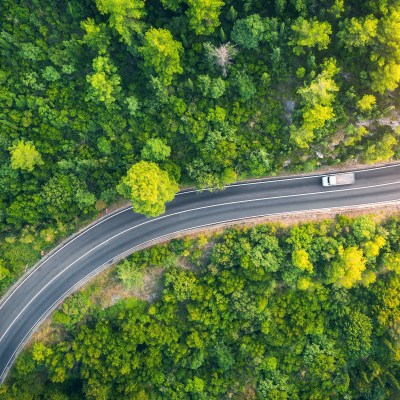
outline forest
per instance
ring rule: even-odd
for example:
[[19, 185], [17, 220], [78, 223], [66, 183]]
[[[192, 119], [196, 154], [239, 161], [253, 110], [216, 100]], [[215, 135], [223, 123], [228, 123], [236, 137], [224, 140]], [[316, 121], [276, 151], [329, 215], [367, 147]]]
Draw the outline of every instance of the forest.
[[111, 271], [110, 279], [119, 281], [128, 289], [140, 284], [143, 274], [155, 268], [163, 268], [158, 294], [149, 301], [133, 297], [122, 299], [109, 306], [94, 301], [95, 296], [103, 300], [103, 283], [96, 283], [66, 300], [52, 318], [53, 333], [35, 342], [19, 357], [6, 384], [0, 387], [0, 399], [5, 400], [131, 400], [211, 400], [215, 399], [254, 400], [352, 400], [396, 400], [400, 397], [400, 219], [393, 217], [379, 224], [369, 215], [352, 219], [339, 215], [333, 220], [289, 226], [274, 224], [228, 229], [216, 235], [177, 239], [132, 255]]
[[161, 214], [181, 185], [218, 189], [240, 178], [311, 171], [328, 166], [353, 161], [370, 164], [399, 158], [398, 86], [400, 79], [400, 0], [188, 0], [1, 0], [0, 16], [0, 293], [60, 239], [74, 231], [80, 221], [94, 217], [121, 196], [132, 200], [135, 211], [151, 216]]

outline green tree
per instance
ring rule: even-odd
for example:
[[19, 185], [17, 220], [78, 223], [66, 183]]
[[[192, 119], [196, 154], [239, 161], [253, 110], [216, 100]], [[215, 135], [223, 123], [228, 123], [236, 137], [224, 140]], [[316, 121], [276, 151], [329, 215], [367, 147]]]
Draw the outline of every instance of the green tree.
[[50, 82], [54, 82], [60, 79], [60, 73], [52, 66], [47, 66], [43, 69], [42, 76], [46, 81]]
[[375, 235], [377, 226], [372, 217], [370, 216], [364, 216], [357, 218], [352, 222], [351, 227], [351, 231], [353, 235], [360, 244], [373, 239]]
[[236, 76], [235, 81], [237, 89], [240, 95], [243, 100], [248, 101], [256, 94], [257, 90], [253, 81], [251, 77], [245, 73], [238, 73]]
[[141, 270], [135, 265], [127, 260], [125, 260], [117, 267], [117, 277], [123, 284], [128, 290], [135, 286], [139, 288], [143, 286], [143, 274]]
[[10, 272], [5, 266], [4, 260], [0, 259], [0, 282], [10, 276]]
[[85, 100], [92, 100], [103, 103], [107, 106], [110, 106], [116, 100], [116, 96], [120, 91], [120, 78], [116, 72], [117, 70], [108, 57], [98, 56], [93, 61], [93, 67], [94, 73], [86, 76], [86, 81], [90, 84], [87, 95]]
[[210, 88], [210, 94], [211, 98], [216, 99], [220, 98], [221, 97], [225, 94], [226, 86], [225, 82], [222, 78], [218, 77], [218, 78], [212, 80], [212, 82]]
[[43, 202], [42, 197], [38, 194], [34, 194], [32, 195], [19, 195], [12, 201], [10, 205], [6, 210], [6, 217], [7, 223], [12, 225], [18, 230], [26, 223], [34, 225], [38, 224], [40, 220], [44, 218]]
[[387, 90], [393, 91], [398, 87], [400, 80], [400, 63], [389, 62], [382, 67], [378, 68], [371, 73], [372, 82], [371, 89], [381, 94], [382, 94]]
[[85, 184], [79, 181], [76, 176], [69, 174], [56, 174], [43, 186], [42, 197], [44, 203], [50, 216], [58, 220], [64, 221], [71, 216], [82, 211], [85, 213], [91, 211], [96, 199], [92, 193], [88, 192]]
[[34, 144], [30, 142], [25, 142], [24, 140], [20, 140], [15, 144], [9, 148], [11, 155], [11, 167], [14, 169], [19, 169], [27, 171], [31, 173], [36, 165], [43, 165], [44, 163], [40, 154], [36, 149]]
[[256, 49], [263, 38], [263, 34], [265, 30], [264, 24], [261, 18], [258, 14], [253, 14], [244, 19], [237, 20], [234, 25], [231, 35], [232, 40], [240, 46], [249, 49]]
[[220, 0], [186, 0], [189, 7], [186, 13], [189, 18], [189, 23], [190, 27], [194, 30], [196, 34], [200, 35], [207, 35], [214, 32], [215, 28], [220, 25], [219, 16], [221, 7], [224, 5], [224, 2]]
[[161, 1], [163, 5], [166, 9], [169, 9], [173, 11], [177, 11], [180, 5], [183, 1], [184, 0], [161, 0]]
[[333, 58], [324, 61], [322, 72], [308, 85], [298, 89], [298, 93], [301, 97], [303, 116], [303, 121], [302, 125], [298, 126], [294, 124], [291, 127], [291, 137], [298, 147], [303, 148], [308, 148], [310, 143], [314, 138], [314, 130], [323, 127], [326, 121], [335, 116], [332, 105], [334, 99], [334, 95], [339, 89], [332, 77], [340, 70], [336, 66], [336, 62]]
[[367, 163], [374, 163], [386, 161], [390, 160], [393, 156], [394, 152], [393, 148], [398, 144], [396, 137], [389, 133], [383, 135], [380, 141], [376, 143], [372, 143], [367, 147], [364, 158]]
[[400, 10], [396, 7], [391, 7], [383, 18], [379, 19], [377, 40], [373, 48], [370, 58], [375, 66], [375, 70], [371, 72], [372, 83], [371, 88], [379, 93], [383, 94], [387, 90], [394, 90], [398, 87], [400, 80]]
[[320, 50], [328, 49], [327, 48], [330, 41], [330, 36], [332, 32], [332, 28], [328, 22], [320, 22], [315, 19], [309, 21], [300, 17], [292, 24], [291, 28], [293, 32], [293, 36], [289, 44], [293, 47], [293, 51], [296, 55], [305, 54], [305, 47], [311, 48], [316, 47]]
[[110, 26], [116, 29], [126, 44], [131, 45], [132, 43], [132, 34], [140, 32], [142, 28], [142, 25], [139, 20], [145, 15], [145, 0], [96, 0], [96, 4], [99, 11], [103, 14], [110, 14], [109, 20]]
[[92, 50], [99, 55], [106, 55], [108, 47], [110, 43], [110, 36], [108, 32], [105, 24], [96, 24], [94, 20], [89, 18], [81, 22], [81, 26], [85, 33], [81, 42], [85, 44]]
[[348, 348], [349, 353], [352, 358], [362, 358], [367, 357], [372, 347], [371, 338], [373, 327], [371, 319], [368, 316], [357, 310], [349, 314], [344, 324], [344, 338]]
[[95, 203], [96, 202], [96, 198], [94, 194], [87, 191], [87, 189], [82, 187], [78, 187], [76, 191], [75, 196], [75, 200], [79, 209], [85, 214], [90, 213], [88, 212], [92, 211], [92, 207]]
[[152, 138], [147, 141], [141, 152], [142, 158], [147, 161], [156, 162], [163, 161], [170, 156], [171, 152], [170, 146], [166, 145], [162, 139], [156, 138]]
[[125, 104], [126, 102], [129, 113], [131, 116], [135, 116], [137, 113], [140, 107], [140, 104], [138, 100], [135, 96], [130, 96], [125, 99]]
[[209, 92], [211, 85], [212, 81], [210, 77], [207, 75], [199, 75], [197, 78], [197, 86], [203, 96], [207, 96]]
[[347, 19], [343, 24], [344, 29], [340, 31], [339, 36], [345, 47], [349, 48], [354, 47], [362, 48], [371, 44], [374, 42], [374, 39], [377, 35], [378, 20], [373, 15], [369, 15], [364, 18], [354, 18], [354, 17], [349, 20]]
[[146, 67], [150, 68], [153, 73], [154, 71], [163, 84], [167, 86], [171, 84], [174, 74], [181, 74], [183, 70], [180, 64], [180, 54], [183, 50], [181, 43], [173, 39], [171, 32], [165, 29], [160, 29], [152, 28], [146, 32], [144, 39], [143, 46], [139, 48], [140, 53], [143, 55], [145, 68]]
[[37, 362], [40, 364], [43, 364], [45, 360], [49, 358], [53, 352], [54, 351], [50, 348], [44, 345], [44, 344], [40, 342], [34, 344], [32, 352], [32, 358]]
[[145, 215], [148, 217], [153, 216], [157, 216], [165, 212], [165, 203], [172, 200], [179, 189], [177, 183], [171, 179], [166, 171], [160, 169], [156, 164], [144, 161], [140, 161], [132, 166], [128, 171], [127, 176], [125, 176], [117, 187], [117, 191], [125, 197], [131, 198], [134, 211]]
[[301, 249], [297, 250], [292, 251], [292, 262], [294, 266], [304, 271], [312, 272], [313, 270], [313, 266], [309, 259], [309, 255], [308, 254], [305, 250]]
[[334, 4], [328, 9], [328, 12], [334, 16], [335, 18], [339, 18], [341, 15], [345, 10], [344, 4], [344, 0], [334, 0]]
[[250, 152], [247, 156], [244, 164], [249, 174], [255, 176], [261, 176], [266, 174], [271, 168], [271, 158], [266, 149], [264, 148], [260, 148]]
[[354, 284], [362, 280], [362, 274], [366, 267], [366, 260], [363, 256], [362, 250], [355, 247], [349, 247], [344, 249], [340, 246], [339, 250], [338, 259], [333, 262], [328, 272], [328, 276], [330, 276], [330, 282], [348, 289], [354, 286]]
[[364, 95], [357, 103], [357, 108], [362, 112], [368, 111], [372, 110], [376, 102], [376, 97], [373, 95]]

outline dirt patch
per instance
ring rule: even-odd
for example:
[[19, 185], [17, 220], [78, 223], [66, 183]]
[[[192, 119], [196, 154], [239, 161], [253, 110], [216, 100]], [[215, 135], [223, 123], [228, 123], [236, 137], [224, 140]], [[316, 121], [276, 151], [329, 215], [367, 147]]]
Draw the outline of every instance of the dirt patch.
[[[131, 291], [125, 288], [112, 274], [115, 268], [111, 268], [108, 273], [104, 278], [104, 284], [100, 284], [101, 288], [92, 298], [93, 303], [97, 304], [100, 308], [104, 309], [113, 305], [121, 299], [126, 298], [132, 296]], [[97, 280], [95, 284], [99, 284]]]
[[166, 268], [151, 268], [146, 270], [145, 271], [143, 276], [142, 285], [139, 287], [134, 287], [130, 292], [130, 296], [149, 302], [153, 302], [160, 298], [164, 287], [162, 278]]

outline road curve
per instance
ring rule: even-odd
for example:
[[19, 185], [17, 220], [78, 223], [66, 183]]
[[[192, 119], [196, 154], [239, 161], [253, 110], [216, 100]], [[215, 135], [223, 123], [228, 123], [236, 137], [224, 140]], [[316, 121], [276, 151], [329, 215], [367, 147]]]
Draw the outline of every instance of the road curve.
[[321, 175], [316, 175], [276, 178], [233, 184], [223, 191], [211, 192], [182, 191], [167, 207], [166, 213], [160, 217], [148, 219], [132, 212], [130, 207], [114, 213], [101, 220], [70, 240], [43, 260], [35, 270], [27, 275], [0, 304], [0, 384], [3, 380], [23, 344], [44, 317], [74, 288], [78, 287], [85, 279], [111, 263], [121, 255], [130, 253], [140, 246], [159, 238], [187, 230], [248, 218], [288, 212], [370, 204], [400, 200], [400, 164], [355, 171], [356, 183], [352, 185], [324, 189], [321, 184]]

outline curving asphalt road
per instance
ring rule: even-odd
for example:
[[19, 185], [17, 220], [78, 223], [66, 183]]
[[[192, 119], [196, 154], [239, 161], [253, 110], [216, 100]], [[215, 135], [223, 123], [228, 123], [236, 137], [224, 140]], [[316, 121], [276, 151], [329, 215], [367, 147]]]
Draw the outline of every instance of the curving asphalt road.
[[0, 383], [3, 381], [18, 352], [37, 326], [68, 293], [79, 286], [85, 279], [122, 256], [128, 254], [158, 238], [167, 237], [172, 234], [197, 228], [253, 217], [298, 211], [361, 205], [400, 200], [400, 164], [356, 171], [356, 183], [349, 186], [322, 188], [320, 175], [266, 179], [254, 182], [240, 183], [227, 187], [225, 191], [209, 192], [184, 191], [178, 194], [173, 202], [168, 204], [166, 213], [160, 217], [149, 219], [132, 212], [131, 208], [126, 208], [108, 216], [74, 237], [43, 260], [33, 272], [28, 273], [0, 304]]

